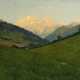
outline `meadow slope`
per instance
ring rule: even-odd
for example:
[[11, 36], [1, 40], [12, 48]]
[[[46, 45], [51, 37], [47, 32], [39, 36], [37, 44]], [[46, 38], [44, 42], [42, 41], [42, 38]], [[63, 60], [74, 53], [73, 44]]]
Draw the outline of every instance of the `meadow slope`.
[[61, 41], [59, 41], [55, 43], [49, 44], [49, 45], [38, 48], [32, 49], [25, 49], [9, 48], [0, 48], [0, 80], [80, 80], [80, 34], [78, 34], [74, 36], [67, 39], [65, 39]]

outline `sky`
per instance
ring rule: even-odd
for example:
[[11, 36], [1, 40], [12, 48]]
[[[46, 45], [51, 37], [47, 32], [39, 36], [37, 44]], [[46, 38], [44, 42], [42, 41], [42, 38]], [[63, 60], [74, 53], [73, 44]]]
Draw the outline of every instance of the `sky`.
[[15, 24], [16, 21], [23, 18], [27, 16], [36, 16], [41, 19], [46, 16], [52, 17], [51, 18], [55, 21], [60, 22], [64, 22], [65, 24], [70, 23], [76, 21], [78, 21], [79, 23], [80, 19], [80, 0], [0, 0], [0, 19], [3, 19], [4, 20]]

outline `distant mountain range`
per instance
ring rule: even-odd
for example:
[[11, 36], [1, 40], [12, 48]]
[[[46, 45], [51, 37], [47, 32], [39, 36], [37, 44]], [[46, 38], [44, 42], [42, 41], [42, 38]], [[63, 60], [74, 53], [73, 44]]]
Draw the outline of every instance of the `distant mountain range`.
[[0, 46], [17, 47], [22, 48], [23, 47], [28, 48], [32, 48], [41, 46], [47, 44], [51, 42], [53, 42], [57, 40], [63, 39], [67, 37], [71, 36], [77, 33], [80, 33], [80, 24], [72, 24], [68, 25], [58, 26], [57, 27], [54, 31], [54, 29], [48, 33], [47, 34], [45, 30], [45, 35], [48, 35], [44, 37], [42, 36], [44, 36], [43, 31], [41, 34], [43, 34], [43, 35], [40, 35], [36, 33], [30, 31], [26, 29], [21, 27], [22, 26], [17, 26], [1, 20], [0, 23]]
[[50, 42], [52, 42], [56, 40], [62, 39], [73, 35], [77, 33], [80, 33], [80, 24], [72, 24], [68, 25], [64, 25], [58, 28], [54, 31], [49, 34], [47, 34], [49, 35], [44, 38], [46, 39]]
[[78, 32], [79, 30], [80, 25], [78, 23], [74, 23], [67, 25], [62, 25], [64, 24], [60, 25], [62, 24], [56, 24], [52, 19], [48, 17], [43, 17], [45, 18], [41, 20], [37, 20], [39, 19], [33, 16], [28, 16], [26, 17], [25, 17], [22, 19], [17, 20], [16, 25], [18, 25], [22, 28], [26, 30], [28, 30], [32, 32], [42, 38], [46, 39], [50, 42], [57, 40], [58, 40], [58, 38], [62, 37], [62, 38], [70, 36]]
[[41, 38], [35, 34], [29, 31], [19, 27], [19, 26], [14, 25], [6, 22], [4, 21], [0, 21], [0, 45], [5, 46], [12, 47], [10, 46], [21, 47], [26, 47], [30, 48], [33, 47], [40, 46], [47, 43], [47, 40]]

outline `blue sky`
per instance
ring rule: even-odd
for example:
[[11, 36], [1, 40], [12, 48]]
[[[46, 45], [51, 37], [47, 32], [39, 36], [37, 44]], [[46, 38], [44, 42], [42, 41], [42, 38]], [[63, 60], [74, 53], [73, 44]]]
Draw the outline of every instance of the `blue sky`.
[[43, 18], [45, 16], [49, 16], [55, 21], [66, 21], [64, 22], [68, 23], [72, 21], [76, 20], [80, 18], [80, 8], [79, 10], [80, 6], [80, 0], [0, 0], [0, 18], [4, 20], [6, 20], [12, 23], [15, 23], [17, 19], [20, 19], [26, 16], [37, 16], [39, 18]]

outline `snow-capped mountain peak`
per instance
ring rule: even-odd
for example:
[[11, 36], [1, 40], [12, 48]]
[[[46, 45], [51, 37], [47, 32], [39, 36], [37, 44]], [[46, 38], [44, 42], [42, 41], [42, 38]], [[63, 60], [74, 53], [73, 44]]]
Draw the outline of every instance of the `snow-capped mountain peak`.
[[54, 21], [49, 17], [47, 16], [45, 17], [41, 20], [40, 21], [37, 17], [33, 16], [28, 16], [26, 17], [22, 18], [24, 19], [20, 19], [16, 21], [16, 25], [21, 26], [23, 28], [33, 32], [34, 33], [35, 33], [40, 36], [43, 37], [44, 37], [50, 32], [55, 29], [55, 25], [56, 25]]

